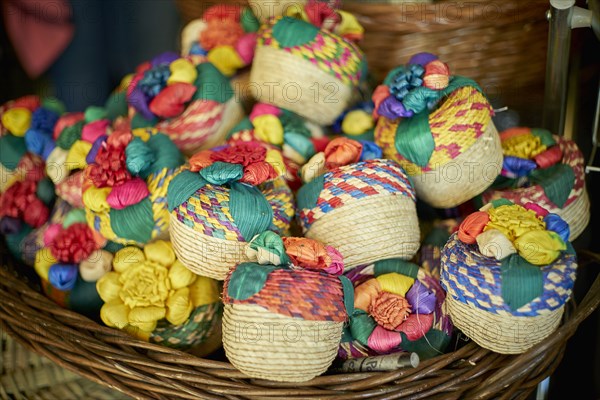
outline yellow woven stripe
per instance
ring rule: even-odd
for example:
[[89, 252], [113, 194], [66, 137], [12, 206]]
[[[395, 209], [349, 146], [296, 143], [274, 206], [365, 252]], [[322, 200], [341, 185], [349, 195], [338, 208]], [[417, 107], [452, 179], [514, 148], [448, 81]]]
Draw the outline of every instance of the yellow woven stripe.
[[[210, 198], [206, 193], [202, 193], [198, 196], [193, 196], [188, 200], [188, 204], [194, 207], [194, 214], [205, 219], [210, 225], [216, 229], [220, 229], [224, 231], [225, 239], [237, 241], [238, 237], [237, 234], [224, 225], [219, 220], [209, 216], [208, 212], [202, 208], [202, 204], [211, 204], [211, 198], [216, 198], [219, 204], [229, 200], [229, 196], [228, 193], [214, 192], [210, 192]], [[192, 222], [195, 230], [204, 233], [206, 226], [202, 223], [198, 223], [189, 215], [186, 212], [182, 212], [186, 219]], [[228, 207], [219, 207], [219, 211], [233, 224], [233, 220]]]
[[157, 174], [149, 176], [147, 180], [148, 189], [150, 193], [149, 198], [151, 202], [154, 221], [154, 227], [152, 233], [152, 238], [159, 236], [168, 230], [169, 223], [170, 219], [169, 212], [167, 207], [166, 198], [168, 186], [175, 174], [171, 172], [167, 169], [163, 169]]
[[107, 239], [115, 242], [124, 244], [123, 240], [120, 240], [118, 236], [117, 236], [112, 229], [108, 212], [96, 213], [86, 208], [85, 211], [87, 223], [90, 228], [95, 229], [95, 217], [99, 217], [100, 225], [99, 233]]

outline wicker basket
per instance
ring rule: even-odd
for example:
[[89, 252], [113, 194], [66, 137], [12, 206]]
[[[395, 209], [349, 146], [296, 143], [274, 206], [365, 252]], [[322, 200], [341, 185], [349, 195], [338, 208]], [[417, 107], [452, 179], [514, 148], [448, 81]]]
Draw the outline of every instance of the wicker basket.
[[537, 204], [544, 208], [550, 212], [555, 213], [562, 217], [569, 224], [570, 230], [570, 241], [574, 240], [584, 231], [590, 220], [590, 204], [585, 182], [585, 171], [583, 155], [574, 141], [564, 139], [558, 136], [553, 136], [563, 154], [562, 163], [571, 167], [575, 176], [575, 182], [566, 202], [563, 207], [559, 207], [551, 201], [545, 193], [543, 188], [539, 184], [526, 187], [513, 189], [509, 188], [505, 189], [497, 189], [490, 188], [482, 194], [483, 203], [487, 203], [497, 199], [506, 199], [523, 206], [529, 202]]
[[316, 178], [303, 186], [298, 193], [298, 214], [305, 236], [333, 246], [343, 254], [346, 270], [362, 265], [369, 264], [382, 259], [395, 258], [410, 259], [416, 252], [419, 246], [419, 231], [415, 205], [414, 191], [404, 171], [394, 161], [378, 159], [356, 163], [336, 168]]
[[[567, 341], [575, 332], [579, 324], [593, 312], [600, 303], [600, 279], [596, 280], [587, 295], [573, 314], [568, 315], [563, 324], [551, 337], [519, 356], [499, 355], [471, 343], [453, 352], [422, 362], [418, 368], [393, 371], [330, 375], [319, 377], [302, 384], [294, 383], [289, 384], [249, 378], [226, 362], [200, 358], [168, 348], [143, 342], [119, 331], [102, 326], [76, 313], [61, 308], [31, 288], [14, 274], [14, 264], [4, 265], [0, 268], [0, 321], [4, 330], [15, 340], [29, 349], [46, 357], [61, 367], [101, 384], [140, 399], [175, 399], [218, 398], [245, 399], [337, 397], [343, 399], [358, 399], [387, 397], [448, 399], [469, 398], [489, 399], [499, 396], [526, 400], [539, 383], [554, 371], [562, 359]], [[11, 261], [3, 255], [3, 260]]]

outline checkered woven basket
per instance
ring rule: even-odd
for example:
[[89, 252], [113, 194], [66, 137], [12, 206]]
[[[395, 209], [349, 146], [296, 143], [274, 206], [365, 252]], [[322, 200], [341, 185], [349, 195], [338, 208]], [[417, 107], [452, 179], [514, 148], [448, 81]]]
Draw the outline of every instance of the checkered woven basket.
[[501, 264], [498, 260], [483, 256], [478, 250], [477, 244], [471, 245], [465, 244], [454, 234], [442, 251], [442, 260], [441, 283], [447, 292], [446, 307], [452, 319], [453, 324], [481, 346], [496, 352], [507, 354], [522, 353], [547, 337], [559, 326], [565, 305], [571, 295], [576, 274], [577, 263], [575, 254], [566, 253], [549, 265], [540, 267], [543, 275], [543, 294], [516, 310], [512, 310], [505, 302], [502, 295]]
[[[170, 230], [172, 243], [178, 257], [184, 265], [198, 275], [206, 276], [219, 280], [224, 280], [230, 269], [247, 259], [243, 250], [252, 237], [244, 237], [241, 227], [253, 223], [245, 219], [235, 221], [231, 211], [231, 188], [227, 185], [207, 184], [197, 190], [186, 200], [172, 207], [170, 214]], [[279, 234], [286, 234], [289, 229], [290, 222], [294, 214], [293, 195], [282, 177], [260, 184], [258, 188], [270, 206], [273, 216], [269, 229]]]
[[569, 225], [571, 234], [569, 240], [573, 241], [584, 231], [590, 220], [590, 204], [585, 182], [585, 171], [583, 155], [575, 142], [563, 138], [558, 136], [553, 136], [563, 154], [562, 163], [571, 167], [575, 176], [575, 182], [565, 204], [561, 208], [552, 202], [545, 193], [543, 187], [539, 184], [514, 188], [498, 189], [490, 188], [482, 194], [482, 198], [485, 204], [497, 199], [506, 199], [523, 206], [530, 202], [537, 204], [541, 206], [550, 212], [560, 215]]
[[440, 208], [450, 208], [461, 204], [479, 194], [492, 184], [500, 172], [502, 164], [502, 151], [497, 131], [492, 121], [492, 108], [485, 96], [476, 87], [467, 86], [457, 89], [441, 100], [434, 110], [429, 113], [428, 124], [434, 143], [433, 151], [426, 165], [420, 166], [410, 161], [399, 153], [396, 146], [397, 131], [402, 123], [402, 119], [391, 120], [380, 116], [375, 132], [376, 142], [382, 149], [385, 157], [398, 161], [411, 177], [418, 197], [433, 206]]
[[392, 258], [410, 259], [416, 252], [419, 246], [419, 228], [415, 205], [415, 193], [405, 172], [397, 163], [391, 160], [376, 159], [340, 167], [325, 173], [304, 185], [298, 192], [298, 216], [305, 236], [323, 242], [336, 248], [343, 254], [346, 270], [383, 259]]
[[[452, 331], [452, 324], [448, 315], [443, 312], [442, 307], [446, 296], [444, 291], [441, 287], [438, 278], [433, 277], [430, 273], [414, 264], [401, 260], [392, 259], [379, 261], [373, 264], [356, 268], [345, 274], [353, 284], [355, 289], [366, 282], [369, 289], [374, 288], [381, 289], [376, 293], [371, 292], [371, 301], [384, 292], [392, 293], [391, 289], [380, 283], [368, 282], [383, 276], [392, 280], [402, 278], [409, 282], [414, 280], [410, 287], [404, 287], [406, 293], [401, 297], [413, 300], [410, 304], [411, 310], [410, 315], [394, 330], [387, 329], [376, 322], [372, 315], [364, 307], [364, 300], [359, 304], [356, 292], [354, 297], [355, 301], [354, 314], [351, 318], [349, 326], [343, 338], [339, 351], [339, 358], [356, 358], [408, 351], [417, 352], [422, 359], [437, 355], [442, 354], [449, 342]], [[375, 332], [375, 328], [388, 339], [396, 337], [386, 343], [386, 349], [377, 349], [371, 348], [371, 337]], [[420, 309], [420, 301], [425, 302], [424, 296], [435, 296], [434, 309]], [[418, 288], [420, 295], [408, 294], [416, 284], [423, 287]], [[362, 330], [365, 322], [372, 328], [370, 333]], [[428, 298], [429, 303], [433, 302]]]
[[[276, 381], [295, 382], [307, 381], [326, 371], [336, 356], [344, 324], [347, 318], [342, 285], [339, 278], [320, 271], [285, 269], [277, 269], [269, 273], [261, 290], [245, 300], [237, 300], [229, 296], [228, 288], [237, 277], [233, 271], [225, 280], [223, 299], [225, 306], [223, 321], [223, 344], [228, 358], [233, 365], [248, 376]], [[257, 264], [248, 263], [236, 267], [265, 268]]]
[[[353, 90], [364, 77], [366, 66], [363, 54], [357, 46], [337, 35], [321, 30], [309, 23], [289, 17], [273, 19], [273, 24], [265, 24], [259, 31], [254, 61], [251, 72], [250, 79], [254, 95], [259, 101], [272, 104], [294, 112], [320, 125], [331, 125], [348, 105], [352, 97]], [[296, 35], [291, 35], [292, 29], [297, 31]]]

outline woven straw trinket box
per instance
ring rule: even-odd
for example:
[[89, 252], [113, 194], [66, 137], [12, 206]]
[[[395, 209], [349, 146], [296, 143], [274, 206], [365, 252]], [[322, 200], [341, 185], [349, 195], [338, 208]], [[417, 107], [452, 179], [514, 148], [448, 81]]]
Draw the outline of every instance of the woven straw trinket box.
[[522, 353], [548, 337], [559, 325], [565, 306], [571, 295], [576, 274], [577, 262], [575, 253], [568, 240], [570, 234], [568, 224], [559, 216], [548, 212], [537, 204], [529, 203], [523, 207], [506, 200], [497, 200], [487, 205], [480, 211], [472, 214], [462, 222], [457, 233], [453, 234], [442, 252], [441, 282], [447, 293], [446, 306], [454, 324], [482, 347], [504, 354]]

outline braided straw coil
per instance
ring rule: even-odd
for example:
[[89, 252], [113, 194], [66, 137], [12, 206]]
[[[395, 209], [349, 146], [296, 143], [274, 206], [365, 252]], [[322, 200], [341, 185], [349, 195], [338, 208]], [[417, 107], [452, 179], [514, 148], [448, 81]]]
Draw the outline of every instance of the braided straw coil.
[[[269, 103], [294, 112], [320, 125], [331, 125], [348, 105], [352, 97], [353, 89], [358, 85], [364, 74], [365, 64], [362, 53], [357, 46], [339, 36], [317, 28], [309, 23], [288, 17], [273, 20], [272, 24], [263, 25], [259, 31], [255, 56], [251, 72], [250, 79], [254, 97], [262, 102]], [[288, 38], [294, 37], [293, 44]], [[336, 54], [344, 54], [343, 59]]]
[[483, 256], [475, 245], [463, 244], [454, 233], [442, 252], [442, 263], [441, 282], [447, 292], [446, 307], [454, 325], [463, 331], [480, 346], [502, 354], [516, 354], [524, 352], [547, 338], [559, 325], [565, 304], [571, 295], [577, 265], [575, 256], [567, 253], [563, 254], [554, 262], [541, 268], [543, 276], [543, 294], [516, 310], [512, 310], [505, 302], [502, 295], [501, 264], [498, 260]]
[[515, 188], [496, 189], [492, 186], [481, 195], [485, 204], [497, 199], [506, 199], [523, 206], [528, 203], [535, 203], [552, 213], [558, 214], [569, 224], [570, 230], [569, 240], [573, 241], [584, 231], [590, 220], [590, 205], [589, 198], [585, 183], [585, 171], [583, 155], [575, 142], [557, 136], [553, 137], [563, 154], [561, 163], [571, 167], [575, 177], [575, 182], [564, 205], [560, 208], [547, 197], [541, 184], [534, 184], [527, 186]]
[[336, 248], [343, 254], [346, 270], [383, 259], [392, 258], [410, 259], [419, 248], [419, 228], [416, 211], [414, 191], [404, 171], [395, 161], [378, 159], [339, 167], [304, 185], [298, 192], [298, 216], [305, 236], [323, 242]]

